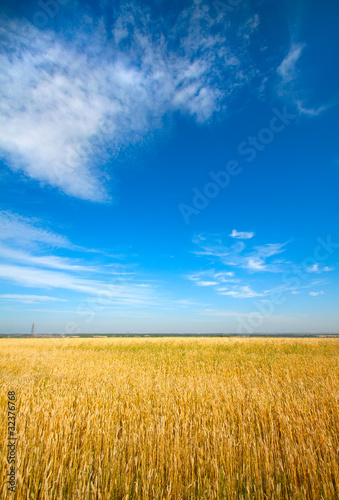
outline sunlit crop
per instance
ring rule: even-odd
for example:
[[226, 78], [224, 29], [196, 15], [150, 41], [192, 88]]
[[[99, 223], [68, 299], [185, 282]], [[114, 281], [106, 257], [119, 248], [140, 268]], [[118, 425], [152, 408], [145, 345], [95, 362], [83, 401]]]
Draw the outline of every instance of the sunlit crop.
[[[37, 339], [0, 339], [1, 406], [2, 410], [1, 443], [1, 498], [66, 500], [115, 499], [339, 499], [339, 339], [325, 339], [147, 338]], [[7, 392], [14, 390], [17, 395], [17, 491], [11, 494], [6, 487]]]

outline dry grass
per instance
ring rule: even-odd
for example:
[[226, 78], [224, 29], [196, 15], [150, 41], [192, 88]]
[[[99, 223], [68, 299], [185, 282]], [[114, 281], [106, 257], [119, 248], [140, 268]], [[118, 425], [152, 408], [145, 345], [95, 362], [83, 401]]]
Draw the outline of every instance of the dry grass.
[[[18, 403], [18, 488], [15, 494], [2, 490], [2, 498], [67, 500], [114, 499], [339, 499], [339, 339], [108, 339], [80, 339], [0, 339], [1, 405], [2, 409], [1, 444], [6, 443], [6, 399], [8, 390], [16, 390]], [[2, 445], [0, 471], [3, 486], [8, 469], [5, 449]]]

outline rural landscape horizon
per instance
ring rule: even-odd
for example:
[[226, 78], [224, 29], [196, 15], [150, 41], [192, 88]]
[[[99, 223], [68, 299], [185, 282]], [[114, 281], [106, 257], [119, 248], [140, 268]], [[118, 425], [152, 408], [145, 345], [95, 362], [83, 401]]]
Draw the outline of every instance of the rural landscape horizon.
[[1, 0], [0, 5], [0, 383], [0, 498], [6, 500], [339, 500], [339, 126], [339, 0], [127, 0]]
[[252, 2], [248, 0], [147, 0], [141, 3], [132, 1], [20, 0], [0, 5], [1, 58], [0, 155], [2, 192], [0, 208], [0, 334], [29, 333], [34, 322], [36, 334], [121, 333], [125, 332], [170, 333], [338, 333], [339, 282], [338, 178], [339, 174], [338, 121], [339, 86], [337, 2], [331, 0], [322, 7], [316, 1]]

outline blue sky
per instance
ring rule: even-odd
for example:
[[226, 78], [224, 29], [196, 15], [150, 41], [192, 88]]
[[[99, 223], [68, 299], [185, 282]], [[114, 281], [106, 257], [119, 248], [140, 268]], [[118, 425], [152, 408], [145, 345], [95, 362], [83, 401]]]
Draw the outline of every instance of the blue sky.
[[71, 0], [42, 0], [34, 2], [3, 2], [0, 9], [1, 57], [0, 141], [1, 187], [0, 222], [1, 333], [29, 332], [33, 320], [39, 333], [76, 333], [80, 332], [219, 333], [338, 332], [338, 267], [339, 257], [338, 198], [339, 156], [338, 142], [339, 64], [338, 2], [302, 1], [218, 1], [78, 2]]

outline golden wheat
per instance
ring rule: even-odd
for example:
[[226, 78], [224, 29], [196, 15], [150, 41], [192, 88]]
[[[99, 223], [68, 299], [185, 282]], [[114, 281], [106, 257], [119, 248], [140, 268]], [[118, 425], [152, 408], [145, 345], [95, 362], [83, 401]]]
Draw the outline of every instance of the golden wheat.
[[[147, 338], [41, 339], [0, 339], [2, 425], [1, 430], [1, 460], [2, 498], [60, 500], [117, 499], [339, 499], [339, 339], [283, 339], [189, 338], [159, 339]], [[17, 491], [10, 493], [5, 482], [9, 467], [6, 458], [7, 422], [7, 392], [15, 389], [17, 401]]]

